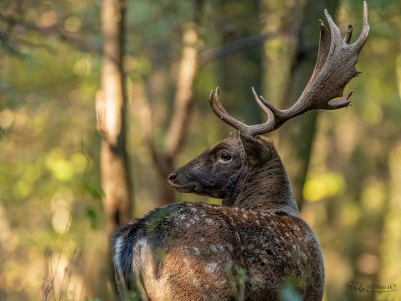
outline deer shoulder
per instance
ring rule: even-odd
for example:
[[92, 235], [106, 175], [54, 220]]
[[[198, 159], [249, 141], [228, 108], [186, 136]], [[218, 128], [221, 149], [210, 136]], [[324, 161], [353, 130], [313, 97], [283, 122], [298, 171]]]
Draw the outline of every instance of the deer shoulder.
[[214, 113], [223, 121], [233, 127], [236, 131], [169, 175], [167, 182], [170, 187], [180, 192], [197, 194], [222, 199], [222, 206], [214, 206], [201, 203], [178, 203], [159, 208], [119, 229], [112, 239], [117, 286], [124, 301], [133, 299], [137, 293], [144, 300], [277, 300], [284, 287], [290, 285], [304, 300], [313, 301], [322, 300], [324, 284], [324, 265], [320, 246], [313, 231], [300, 217], [298, 209], [285, 168], [272, 142], [262, 135], [274, 131], [288, 120], [309, 110], [316, 109], [333, 110], [349, 106], [351, 93], [339, 99], [332, 99], [342, 96], [345, 85], [360, 72], [355, 69], [358, 56], [367, 38], [369, 30], [366, 2], [364, 5], [362, 33], [355, 43], [349, 45], [352, 30], [350, 26], [343, 41], [337, 27], [326, 11], [326, 16], [330, 26], [330, 31], [321, 23], [321, 33], [318, 57], [315, 69], [307, 86], [298, 100], [291, 108], [284, 110], [277, 109], [253, 91], [256, 102], [267, 116], [267, 122], [257, 125], [247, 125], [232, 117], [224, 108], [220, 101], [217, 89], [210, 94], [209, 102]]

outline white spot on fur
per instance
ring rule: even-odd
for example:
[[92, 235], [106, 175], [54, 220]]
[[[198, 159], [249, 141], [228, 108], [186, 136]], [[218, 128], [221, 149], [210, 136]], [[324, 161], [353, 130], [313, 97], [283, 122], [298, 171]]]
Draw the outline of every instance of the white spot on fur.
[[181, 219], [179, 220], [184, 220], [185, 218], [185, 214], [182, 214], [179, 218]]
[[243, 216], [244, 219], [247, 219], [248, 217], [246, 213], [244, 213]]
[[204, 240], [204, 238], [200, 238], [200, 241], [203, 242]]
[[200, 252], [198, 248], [194, 247], [193, 250], [194, 248], [194, 252], [196, 255], [200, 255]]
[[213, 252], [217, 252], [217, 250], [216, 246], [212, 245], [209, 247], [211, 248]]
[[208, 218], [205, 220], [206, 223], [211, 224], [213, 223], [212, 219]]
[[197, 209], [193, 207], [190, 209], [192, 212], [197, 212]]
[[233, 248], [231, 244], [228, 244], [227, 246], [228, 250], [233, 251]]
[[207, 273], [211, 273], [215, 272], [218, 266], [218, 263], [214, 262], [210, 262], [212, 263], [208, 263], [205, 268], [205, 270]]
[[220, 251], [224, 251], [224, 247], [221, 245], [217, 245], [217, 247]]
[[181, 248], [185, 254], [189, 255], [189, 251], [187, 246], [185, 246], [181, 247]]

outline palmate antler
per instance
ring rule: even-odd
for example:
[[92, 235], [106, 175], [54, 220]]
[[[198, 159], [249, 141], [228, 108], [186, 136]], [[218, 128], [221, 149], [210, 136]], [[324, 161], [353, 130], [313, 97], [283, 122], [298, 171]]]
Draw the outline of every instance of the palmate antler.
[[[212, 90], [209, 98], [210, 106], [218, 117], [242, 133], [253, 136], [264, 134], [273, 131], [283, 125], [286, 121], [307, 111], [315, 109], [333, 110], [346, 107], [351, 103], [349, 99], [353, 92], [352, 90], [343, 98], [343, 91], [347, 83], [354, 77], [358, 76], [361, 72], [355, 69], [359, 53], [367, 39], [370, 27], [368, 23], [368, 11], [367, 4], [364, 0], [363, 9], [363, 25], [361, 34], [355, 43], [349, 45], [352, 33], [352, 26], [348, 25], [348, 30], [344, 39], [342, 39], [340, 31], [326, 10], [324, 11], [330, 27], [330, 31], [325, 27], [323, 22], [320, 19], [320, 38], [318, 55], [316, 65], [313, 73], [305, 89], [297, 101], [291, 108], [284, 110], [277, 109], [265, 100], [261, 95], [259, 98], [254, 89], [252, 89], [256, 102], [268, 117], [266, 123], [255, 125], [247, 125], [232, 117], [223, 107], [219, 99], [218, 88]], [[342, 97], [339, 99], [334, 99], [338, 97]]]

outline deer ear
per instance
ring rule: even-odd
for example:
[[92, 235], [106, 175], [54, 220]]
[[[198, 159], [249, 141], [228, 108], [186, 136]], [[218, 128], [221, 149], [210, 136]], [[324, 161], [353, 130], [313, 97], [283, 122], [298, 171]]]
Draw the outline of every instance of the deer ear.
[[255, 166], [262, 164], [269, 160], [271, 156], [271, 148], [274, 147], [273, 143], [270, 139], [263, 136], [258, 136], [254, 137], [252, 136], [239, 134], [242, 141], [247, 158], [250, 163]]

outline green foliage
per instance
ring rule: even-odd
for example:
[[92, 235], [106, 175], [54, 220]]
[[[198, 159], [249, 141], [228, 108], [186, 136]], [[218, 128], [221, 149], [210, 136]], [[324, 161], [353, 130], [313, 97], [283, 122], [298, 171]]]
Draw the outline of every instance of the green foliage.
[[99, 218], [97, 212], [92, 208], [88, 207], [86, 210], [86, 212], [87, 216], [90, 221], [91, 227], [93, 229], [98, 229], [99, 227]]
[[149, 231], [153, 231], [158, 227], [159, 223], [172, 213], [171, 210], [167, 209], [162, 209], [153, 213], [148, 222], [148, 229]]
[[102, 189], [96, 186], [92, 183], [89, 181], [85, 181], [84, 184], [84, 190], [90, 193], [91, 196], [97, 199], [101, 199], [104, 195]]
[[287, 284], [281, 289], [280, 293], [279, 298], [280, 301], [301, 301], [303, 300], [299, 293], [300, 292], [297, 292], [293, 285], [289, 284]]
[[234, 297], [240, 300], [243, 300], [244, 296], [245, 283], [247, 280], [246, 269], [242, 267], [236, 265], [232, 262], [231, 261], [226, 264], [226, 271], [230, 285], [231, 285], [231, 292], [233, 293]]

